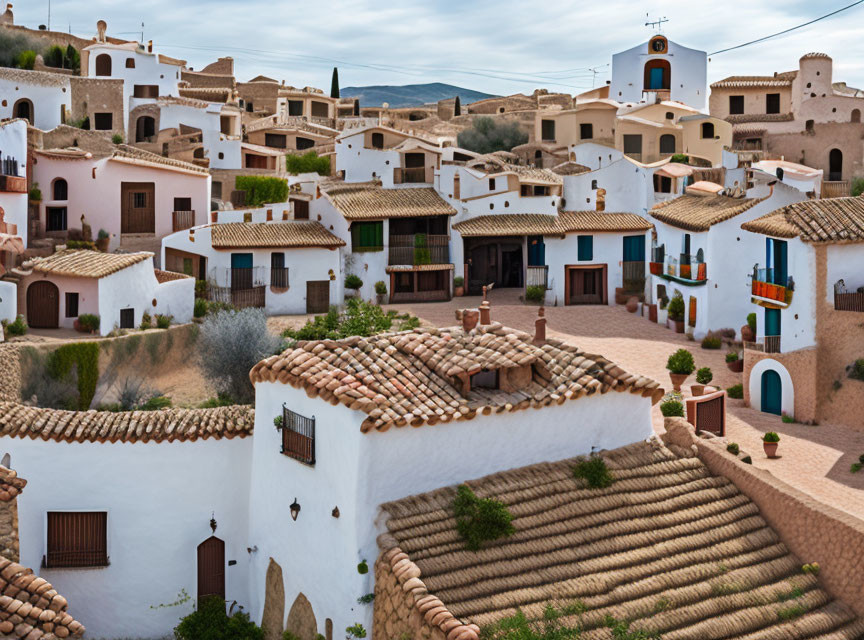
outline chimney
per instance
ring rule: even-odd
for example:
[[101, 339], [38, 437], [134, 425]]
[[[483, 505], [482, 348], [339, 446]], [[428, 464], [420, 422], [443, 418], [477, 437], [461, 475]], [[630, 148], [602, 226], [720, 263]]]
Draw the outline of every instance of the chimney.
[[479, 308], [480, 320], [480, 325], [487, 325], [491, 324], [490, 304], [488, 300], [483, 300]]
[[480, 313], [477, 309], [466, 309], [461, 311], [461, 318], [463, 331], [467, 333], [473, 330], [477, 325]]
[[152, 53], [153, 51], [153, 41], [151, 40], [148, 41], [147, 49], [148, 53]]
[[535, 321], [535, 335], [533, 340], [533, 344], [540, 346], [546, 343], [546, 325], [547, 321], [545, 317], [545, 309], [542, 305], [538, 310], [538, 317]]
[[[20, 558], [18, 523], [17, 498], [27, 483], [24, 479], [19, 478], [15, 471], [5, 466], [0, 466], [0, 555], [14, 562], [18, 562]], [[4, 462], [8, 463], [8, 458], [4, 456]]]

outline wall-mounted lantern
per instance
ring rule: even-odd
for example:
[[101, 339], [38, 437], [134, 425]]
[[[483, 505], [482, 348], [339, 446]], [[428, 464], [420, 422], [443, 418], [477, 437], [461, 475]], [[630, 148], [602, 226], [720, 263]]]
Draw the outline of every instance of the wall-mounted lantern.
[[298, 516], [301, 509], [300, 505], [297, 501], [296, 496], [294, 501], [289, 507], [291, 517], [293, 521], [296, 521]]

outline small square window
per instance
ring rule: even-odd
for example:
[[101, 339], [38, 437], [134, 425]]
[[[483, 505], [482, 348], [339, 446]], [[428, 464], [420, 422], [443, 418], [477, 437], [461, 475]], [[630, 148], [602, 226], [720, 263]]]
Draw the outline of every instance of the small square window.
[[125, 67], [134, 69], [136, 65], [135, 64], [135, 59], [131, 57], [126, 59], [125, 63]]
[[580, 261], [589, 261], [593, 260], [593, 236], [587, 235], [585, 236], [577, 236], [577, 259]]
[[584, 140], [587, 139], [593, 139], [593, 123], [580, 123], [580, 139]]
[[113, 113], [94, 113], [94, 126], [95, 130], [109, 130], [109, 131], [113, 129]]
[[729, 113], [733, 115], [744, 114], [744, 95], [735, 95], [733, 96], [729, 96]]
[[488, 181], [490, 191], [494, 191], [496, 188], [496, 179], [491, 177]]
[[56, 567], [76, 568], [81, 567], [103, 567], [109, 564], [107, 550], [107, 512], [47, 512], [46, 556], [43, 561], [45, 567], [51, 568]]
[[131, 329], [135, 327], [135, 320], [134, 322], [135, 315], [134, 308], [129, 308], [125, 309], [120, 309], [120, 329]]
[[133, 208], [145, 208], [147, 205], [147, 192], [133, 192]]
[[79, 293], [75, 292], [73, 293], [66, 292], [65, 295], [65, 317], [70, 318], [77, 318], [79, 315], [78, 306], [79, 308]]

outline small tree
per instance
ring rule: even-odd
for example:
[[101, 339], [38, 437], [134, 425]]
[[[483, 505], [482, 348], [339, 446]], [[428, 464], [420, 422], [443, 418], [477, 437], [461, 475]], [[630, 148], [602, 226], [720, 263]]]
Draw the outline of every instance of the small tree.
[[694, 371], [695, 367], [693, 356], [687, 349], [680, 348], [668, 357], [666, 368], [673, 374], [689, 375]]
[[214, 596], [200, 598], [197, 610], [185, 616], [174, 630], [175, 638], [179, 640], [264, 640], [264, 631], [249, 619], [248, 614], [238, 611], [229, 617], [226, 613], [224, 600]]
[[460, 116], [461, 114], [461, 105], [460, 98], [458, 95], [455, 97], [454, 108], [454, 117], [456, 116]]
[[286, 167], [288, 172], [293, 175], [304, 173], [318, 173], [319, 175], [326, 176], [330, 175], [330, 158], [325, 156], [320, 158], [315, 151], [309, 151], [302, 155], [290, 154], [286, 156]]
[[477, 153], [486, 154], [498, 151], [509, 151], [514, 147], [528, 142], [528, 134], [520, 128], [519, 124], [515, 122], [496, 122], [492, 117], [482, 117], [474, 120], [472, 127], [461, 132], [458, 136], [458, 146]]
[[331, 81], [331, 92], [330, 94], [331, 98], [340, 98], [340, 91], [338, 73], [338, 68], [334, 66]]
[[516, 531], [511, 522], [513, 517], [504, 504], [491, 498], [481, 499], [464, 483], [457, 488], [457, 494], [452, 505], [457, 524], [457, 531], [466, 543], [467, 549], [474, 551], [479, 550], [483, 542], [511, 536]]
[[266, 315], [262, 309], [247, 308], [239, 311], [226, 310], [207, 316], [202, 324], [197, 344], [199, 349], [199, 367], [218, 392], [230, 396], [237, 402], [250, 403], [254, 398], [254, 389], [249, 379], [249, 370], [263, 358], [275, 353], [281, 341], [268, 330]]

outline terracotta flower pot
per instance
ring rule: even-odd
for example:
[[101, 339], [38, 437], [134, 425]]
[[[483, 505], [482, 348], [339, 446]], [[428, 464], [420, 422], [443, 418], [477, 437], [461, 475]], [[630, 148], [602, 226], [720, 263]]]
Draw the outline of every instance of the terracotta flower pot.
[[649, 304], [648, 307], [648, 313], [649, 321], [657, 323], [658, 319], [658, 309], [656, 304]]
[[702, 396], [705, 390], [705, 386], [700, 384], [691, 384], [691, 391], [693, 397]]
[[675, 330], [676, 333], [683, 334], [685, 331], [685, 324], [684, 320], [674, 320]]
[[98, 238], [95, 242], [96, 248], [101, 252], [107, 252], [109, 248], [110, 238], [107, 237], [103, 238]]
[[743, 342], [755, 342], [755, 337], [754, 333], [749, 325], [745, 325], [740, 328], [741, 337]]
[[454, 296], [459, 297], [465, 296], [464, 295], [464, 286], [456, 286], [458, 287], [454, 287]]
[[763, 448], [767, 457], [770, 458], [775, 458], [777, 457], [776, 453], [779, 443], [775, 442], [763, 442]]
[[744, 364], [743, 359], [739, 358], [739, 359], [733, 362], [727, 362], [726, 364], [728, 369], [733, 372], [738, 373], [743, 372]]
[[675, 391], [681, 391], [681, 385], [685, 382], [688, 377], [688, 374], [676, 374], [670, 372], [670, 377]]

